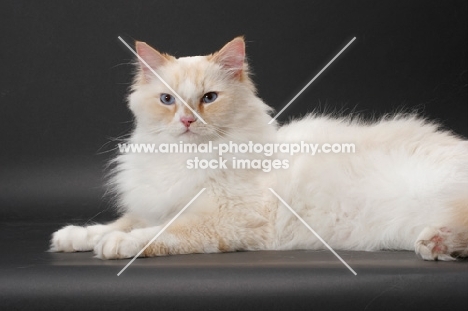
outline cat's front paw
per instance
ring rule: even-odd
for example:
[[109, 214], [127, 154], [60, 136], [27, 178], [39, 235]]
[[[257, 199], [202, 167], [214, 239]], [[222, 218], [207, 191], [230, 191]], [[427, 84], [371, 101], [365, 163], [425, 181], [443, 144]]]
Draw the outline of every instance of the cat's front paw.
[[145, 245], [143, 241], [135, 237], [128, 233], [117, 231], [112, 232], [104, 236], [94, 248], [94, 252], [97, 258], [104, 259], [118, 259], [131, 258], [138, 254]]
[[88, 251], [92, 250], [96, 242], [94, 238], [89, 236], [87, 228], [83, 227], [70, 225], [63, 228], [55, 232], [52, 237], [50, 244], [49, 252], [67, 252]]

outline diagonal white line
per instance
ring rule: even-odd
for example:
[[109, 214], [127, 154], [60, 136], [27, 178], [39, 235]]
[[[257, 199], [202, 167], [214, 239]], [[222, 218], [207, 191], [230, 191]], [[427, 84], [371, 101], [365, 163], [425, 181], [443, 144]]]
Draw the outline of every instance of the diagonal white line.
[[176, 92], [173, 89], [169, 84], [165, 82], [159, 74], [149, 66], [145, 60], [138, 55], [135, 50], [133, 50], [119, 35], [118, 38], [135, 56], [153, 73], [170, 91], [198, 118], [202, 123], [207, 124], [201, 116], [187, 104], [181, 96]]
[[356, 277], [357, 273], [336, 253], [314, 230], [293, 210], [272, 188], [267, 188], [291, 211], [311, 232], [335, 255]]
[[314, 76], [310, 82], [299, 91], [299, 93], [290, 100], [280, 112], [278, 112], [274, 118], [267, 123], [270, 124], [275, 121], [278, 116], [285, 110], [287, 109], [289, 105], [290, 105], [311, 85], [320, 75], [322, 73], [340, 56], [344, 51], [356, 38], [355, 36], [343, 49], [339, 51], [337, 55], [328, 63], [325, 66], [315, 77]]
[[134, 262], [136, 258], [140, 256], [146, 248], [154, 242], [171, 224], [189, 207], [202, 193], [202, 192], [206, 190], [206, 188], [203, 188], [191, 201], [187, 203], [185, 207], [183, 208], [162, 228], [160, 232], [142, 248], [139, 253], [136, 254], [133, 258], [117, 275], [118, 276], [119, 276]]

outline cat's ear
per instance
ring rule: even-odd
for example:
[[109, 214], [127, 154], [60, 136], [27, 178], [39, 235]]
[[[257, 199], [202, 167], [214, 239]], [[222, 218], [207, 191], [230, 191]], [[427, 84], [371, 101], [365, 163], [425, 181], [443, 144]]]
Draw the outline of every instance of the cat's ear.
[[[143, 79], [143, 82], [147, 82], [150, 78], [154, 77], [154, 73], [150, 70], [152, 69], [155, 71], [166, 64], [168, 61], [168, 57], [160, 53], [144, 42], [137, 41], [135, 44], [137, 53], [139, 56], [139, 66], [140, 78]], [[144, 62], [141, 60], [143, 58]], [[151, 69], [147, 67], [151, 67]]]
[[230, 72], [236, 77], [240, 78], [244, 70], [245, 56], [245, 43], [243, 37], [237, 37], [228, 43], [218, 52], [213, 55], [213, 61], [214, 61]]

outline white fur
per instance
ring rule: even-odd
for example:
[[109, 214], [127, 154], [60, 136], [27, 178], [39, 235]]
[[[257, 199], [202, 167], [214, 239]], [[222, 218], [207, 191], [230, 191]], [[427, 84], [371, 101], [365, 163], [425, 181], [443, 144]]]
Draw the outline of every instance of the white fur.
[[[287, 188], [278, 187], [277, 191], [314, 229], [332, 248], [359, 250], [400, 249], [411, 250], [420, 232], [427, 226], [445, 226], [451, 221], [451, 204], [457, 197], [461, 199], [468, 185], [468, 156], [461, 146], [467, 144], [446, 132], [437, 132], [437, 126], [411, 116], [407, 117], [400, 116], [368, 125], [353, 121], [310, 116], [280, 129], [278, 135], [280, 141], [295, 141], [306, 140], [320, 143], [347, 142], [356, 144], [356, 154], [337, 154], [297, 155], [291, 157], [291, 170], [279, 171], [281, 180], [291, 180]], [[293, 249], [297, 248], [312, 249], [324, 247], [283, 207], [279, 207], [277, 217], [277, 249]]]
[[[266, 189], [273, 188], [332, 248], [370, 251], [384, 249], [416, 250], [426, 259], [450, 259], [449, 255], [434, 255], [430, 246], [431, 234], [437, 234], [439, 228], [451, 225], [454, 212], [452, 204], [455, 200], [467, 200], [468, 172], [467, 142], [438, 129], [436, 125], [413, 116], [398, 115], [368, 124], [351, 119], [312, 115], [279, 128], [274, 124], [268, 126], [270, 108], [257, 97], [250, 82], [236, 82], [205, 57], [182, 58], [161, 69], [160, 73], [194, 109], [204, 92], [221, 89], [220, 99], [230, 103], [223, 115], [204, 126], [198, 120], [190, 134], [184, 134], [185, 129], [177, 117], [186, 108], [180, 103], [174, 117], [164, 123], [151, 113], [159, 94], [169, 92], [157, 79], [135, 87], [128, 104], [136, 117], [136, 127], [129, 142], [158, 144], [178, 141], [202, 143], [212, 140], [215, 144], [231, 141], [265, 143], [273, 142], [352, 143], [356, 145], [356, 154], [298, 154], [293, 156], [278, 154], [272, 157], [289, 161], [290, 167], [266, 173], [256, 169], [244, 170], [191, 170], [186, 167], [186, 160], [196, 157], [216, 160], [217, 154], [122, 154], [115, 159], [117, 167], [111, 184], [119, 198], [119, 207], [124, 217], [111, 224], [86, 227], [67, 226], [53, 235], [51, 251], [83, 251], [93, 249], [98, 257], [107, 259], [132, 257], [184, 206], [203, 188], [207, 189], [173, 225], [191, 229], [189, 238], [184, 230], [179, 233], [163, 233], [159, 239], [162, 246], [155, 250], [176, 253], [266, 249], [271, 250], [300, 249], [319, 249], [325, 247]], [[256, 154], [224, 154], [223, 158], [242, 157], [251, 159], [267, 157]], [[196, 70], [204, 70], [207, 79], [201, 83], [190, 76]], [[187, 77], [176, 83], [172, 72], [182, 72]], [[224, 131], [220, 134], [215, 130], [222, 127]]]

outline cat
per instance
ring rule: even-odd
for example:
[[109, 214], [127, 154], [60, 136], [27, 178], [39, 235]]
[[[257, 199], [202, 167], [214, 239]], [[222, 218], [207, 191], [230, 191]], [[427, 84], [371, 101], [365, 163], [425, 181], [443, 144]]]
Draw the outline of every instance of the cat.
[[[180, 254], [266, 250], [323, 249], [324, 245], [279, 201], [270, 188], [293, 209], [334, 249], [367, 251], [388, 250], [412, 250], [425, 260], [454, 260], [468, 255], [468, 142], [430, 122], [413, 114], [398, 114], [372, 122], [365, 122], [360, 119], [313, 114], [280, 127], [271, 117], [272, 109], [259, 98], [249, 73], [243, 36], [228, 42], [220, 51], [210, 55], [178, 58], [158, 52], [144, 42], [135, 42], [139, 59], [133, 85], [128, 99], [129, 107], [135, 117], [135, 126], [128, 143], [135, 144], [149, 143], [157, 145], [173, 143], [202, 145], [211, 142], [216, 146], [230, 142], [240, 144], [250, 142], [262, 144], [312, 142], [320, 144], [335, 143], [351, 143], [356, 148], [354, 153], [291, 154], [278, 152], [271, 156], [260, 153], [242, 153], [236, 150], [222, 154], [231, 167], [214, 169], [191, 168], [187, 165], [192, 159], [217, 161], [219, 153], [121, 153], [114, 160], [115, 168], [110, 184], [116, 196], [121, 217], [108, 224], [97, 224], [84, 227], [69, 225], [54, 233], [51, 240], [50, 252], [92, 251], [100, 259], [118, 259], [135, 257], [189, 201], [206, 188], [168, 228], [141, 253], [139, 257], [146, 257]], [[251, 161], [276, 159], [287, 165], [269, 170], [256, 168], [234, 169], [231, 163], [240, 158]]]

